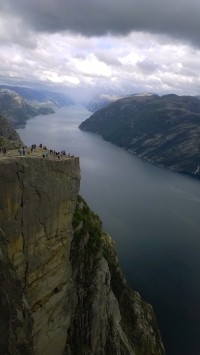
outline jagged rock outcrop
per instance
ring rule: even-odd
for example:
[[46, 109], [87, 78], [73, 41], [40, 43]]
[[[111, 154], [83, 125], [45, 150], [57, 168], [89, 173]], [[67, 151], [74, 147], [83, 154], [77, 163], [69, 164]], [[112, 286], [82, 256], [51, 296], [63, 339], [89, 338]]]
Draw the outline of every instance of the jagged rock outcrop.
[[0, 302], [2, 318], [0, 322], [0, 344], [3, 354], [16, 355], [32, 354], [37, 355], [90, 355], [110, 354], [123, 355], [154, 355], [165, 354], [151, 306], [142, 301], [139, 294], [129, 289], [119, 267], [111, 239], [101, 229], [101, 223], [98, 217], [90, 211], [85, 202], [79, 197], [77, 202], [80, 178], [79, 159], [73, 158], [58, 160], [27, 156], [23, 157], [0, 157], [0, 263], [1, 268], [0, 287], [1, 285]]

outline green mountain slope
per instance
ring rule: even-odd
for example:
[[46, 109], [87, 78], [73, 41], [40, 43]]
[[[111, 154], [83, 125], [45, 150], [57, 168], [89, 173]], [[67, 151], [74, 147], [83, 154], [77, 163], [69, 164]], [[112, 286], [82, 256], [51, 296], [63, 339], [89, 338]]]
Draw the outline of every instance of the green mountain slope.
[[25, 99], [29, 101], [52, 105], [50, 107], [57, 108], [73, 104], [73, 100], [67, 95], [62, 93], [48, 90], [44, 89], [23, 87], [17, 86], [0, 85], [0, 89], [7, 89], [13, 91], [17, 94], [21, 96]]
[[28, 118], [33, 117], [40, 114], [45, 114], [54, 113], [54, 111], [50, 106], [46, 105], [42, 105], [30, 102], [26, 100], [15, 92], [7, 89], [0, 89], [0, 112], [7, 117], [8, 120], [16, 127], [21, 123], [27, 120]]
[[198, 175], [197, 171], [200, 164], [200, 143], [199, 139], [200, 135], [200, 101], [198, 97], [186, 96], [179, 96], [171, 94], [160, 97], [157, 95], [135, 95], [121, 99], [98, 111], [80, 125], [80, 129], [93, 132], [101, 135], [104, 139], [124, 148], [134, 154], [153, 163], [181, 172]]

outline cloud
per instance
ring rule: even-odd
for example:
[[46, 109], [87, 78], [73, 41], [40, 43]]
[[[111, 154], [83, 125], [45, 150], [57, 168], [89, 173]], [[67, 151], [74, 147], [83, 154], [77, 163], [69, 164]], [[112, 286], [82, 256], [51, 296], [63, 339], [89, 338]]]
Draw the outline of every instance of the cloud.
[[34, 32], [29, 29], [25, 24], [22, 19], [18, 18], [14, 16], [10, 16], [9, 14], [0, 12], [0, 43], [1, 45], [5, 45], [14, 43], [24, 47], [32, 48], [36, 48], [37, 44], [37, 41]]
[[83, 36], [66, 33], [56, 34], [45, 34], [37, 34], [37, 47], [24, 48], [18, 44], [0, 46], [0, 73], [1, 81], [10, 80], [20, 80], [24, 82], [41, 83], [65, 90], [79, 91], [79, 97], [87, 92], [92, 95], [98, 93], [110, 93], [123, 95], [140, 92], [156, 92], [160, 94], [173, 92], [181, 95], [186, 94], [199, 94], [200, 72], [199, 56], [200, 51], [196, 48], [173, 41], [169, 42], [162, 37], [144, 33], [132, 33], [126, 36], [112, 36], [87, 38]]
[[34, 31], [54, 33], [64, 31], [70, 31], [74, 33], [79, 33], [85, 36], [103, 36], [109, 33], [113, 35], [126, 35], [133, 31], [138, 31], [167, 34], [174, 37], [174, 36], [183, 40], [188, 40], [200, 46], [200, 23], [199, 19], [200, 11], [200, 2], [196, 0], [170, 0], [166, 1], [162, 0], [90, 0], [22, 0], [0, 0], [6, 4], [1, 4], [1, 8], [4, 13], [9, 14], [13, 17], [16, 17]]
[[[177, 0], [165, 2], [160, 0], [123, 0], [104, 0], [100, 1], [92, 0], [74, 0], [69, 4], [69, 0], [14, 0], [0, 0], [0, 58], [0, 77], [2, 82], [11, 81], [43, 84], [73, 92], [78, 97], [85, 94], [108, 93], [124, 95], [143, 91], [147, 92], [187, 94], [199, 94], [200, 72], [198, 38], [200, 33], [196, 19], [199, 7], [196, 0], [187, 1], [181, 0], [181, 8]], [[191, 39], [192, 43], [185, 40]]]
[[145, 58], [144, 60], [140, 61], [139, 60], [136, 64], [139, 70], [141, 70], [142, 73], [146, 74], [150, 74], [155, 72], [159, 70], [157, 69], [160, 69], [160, 65], [151, 60], [152, 59]]

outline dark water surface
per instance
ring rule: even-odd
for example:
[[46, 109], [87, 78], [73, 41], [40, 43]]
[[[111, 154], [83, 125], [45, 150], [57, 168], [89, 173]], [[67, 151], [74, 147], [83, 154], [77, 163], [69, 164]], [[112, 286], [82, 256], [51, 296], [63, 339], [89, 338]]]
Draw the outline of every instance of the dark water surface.
[[116, 247], [122, 269], [125, 273], [131, 287], [139, 291], [143, 298], [153, 305], [168, 355], [200, 355], [200, 181], [156, 167], [135, 157], [95, 135], [78, 130], [78, 125], [92, 114], [82, 107], [70, 107], [57, 111], [55, 115], [39, 116], [27, 122], [25, 129], [17, 129], [25, 144], [29, 145], [42, 143], [53, 149], [60, 150], [65, 150], [80, 157], [81, 171], [81, 193], [93, 210], [98, 213], [103, 222], [104, 229], [111, 234], [116, 243]]

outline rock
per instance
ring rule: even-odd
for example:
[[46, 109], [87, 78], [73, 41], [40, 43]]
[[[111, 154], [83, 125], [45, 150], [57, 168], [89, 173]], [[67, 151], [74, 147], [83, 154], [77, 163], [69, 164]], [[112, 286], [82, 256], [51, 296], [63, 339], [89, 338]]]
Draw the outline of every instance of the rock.
[[71, 158], [60, 160], [46, 159], [28, 156], [8, 157], [0, 158], [0, 310], [1, 314], [0, 327], [0, 347], [4, 354], [15, 355], [24, 354], [47, 355], [112, 355], [131, 355], [135, 354], [148, 355], [163, 355], [164, 350], [152, 307], [141, 300], [139, 294], [129, 289], [119, 266], [111, 238], [102, 232], [100, 220], [88, 207], [83, 199], [78, 196], [80, 180], [79, 158]]
[[0, 350], [1, 354], [7, 354], [11, 355], [24, 354], [24, 355], [32, 353], [32, 321], [30, 309], [24, 294], [22, 286], [11, 263], [8, 258], [6, 251], [6, 240], [0, 229], [0, 235], [1, 239], [0, 244], [1, 245], [0, 252], [0, 308], [1, 312], [0, 323]]
[[21, 292], [23, 292], [27, 300], [33, 321], [32, 334], [33, 350], [34, 354], [62, 354], [65, 347], [72, 309], [71, 295], [73, 291], [73, 284], [71, 280], [71, 267], [69, 255], [70, 251], [70, 244], [73, 236], [72, 219], [79, 187], [79, 158], [70, 159], [63, 161], [50, 161], [39, 158], [22, 158], [5, 158], [0, 161], [0, 214], [0, 224], [2, 233], [7, 241], [6, 250], [11, 264], [17, 276], [16, 282], [20, 282], [22, 287]]
[[82, 198], [79, 197], [73, 222], [75, 228], [82, 221], [82, 228], [76, 229], [72, 243], [71, 250], [72, 277], [75, 285], [77, 302], [75, 312], [68, 332], [69, 338], [67, 342], [66, 355], [72, 354], [79, 355], [85, 354], [106, 355], [116, 354], [120, 355], [125, 354], [130, 354], [157, 355], [165, 353], [152, 307], [143, 301], [137, 292], [132, 291], [128, 286], [119, 266], [112, 240], [101, 228], [101, 223], [98, 217], [90, 210]]

